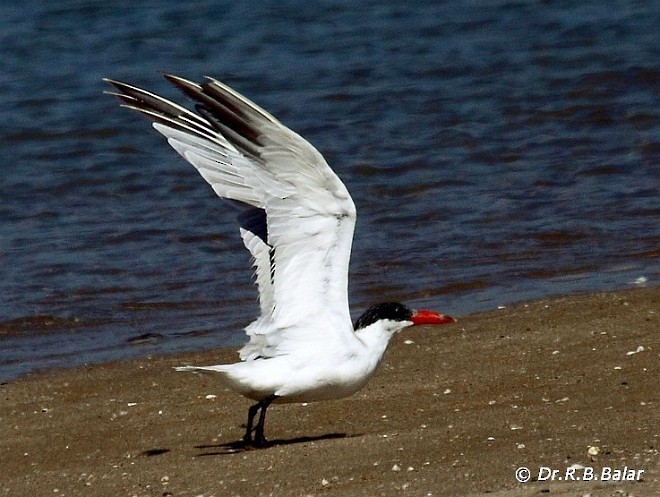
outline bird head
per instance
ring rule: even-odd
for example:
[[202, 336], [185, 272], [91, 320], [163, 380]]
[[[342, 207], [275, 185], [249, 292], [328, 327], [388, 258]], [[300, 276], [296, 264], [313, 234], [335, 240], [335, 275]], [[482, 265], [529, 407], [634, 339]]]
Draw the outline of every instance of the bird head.
[[402, 329], [409, 326], [428, 324], [443, 324], [455, 322], [454, 318], [448, 315], [428, 310], [415, 310], [399, 303], [388, 302], [374, 305], [367, 309], [357, 320], [354, 325], [355, 332], [379, 321], [385, 320], [400, 324], [395, 328]]

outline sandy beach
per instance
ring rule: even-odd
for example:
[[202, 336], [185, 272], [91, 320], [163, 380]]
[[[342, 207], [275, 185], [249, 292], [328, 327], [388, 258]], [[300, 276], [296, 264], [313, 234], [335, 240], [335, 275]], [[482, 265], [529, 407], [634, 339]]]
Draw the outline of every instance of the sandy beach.
[[[660, 496], [660, 287], [620, 292], [570, 296], [537, 301], [461, 318], [455, 325], [417, 328], [403, 333], [393, 341], [377, 374], [362, 392], [344, 400], [304, 405], [275, 405], [269, 411], [267, 431], [272, 447], [245, 451], [237, 444], [250, 402], [217, 385], [212, 375], [174, 373], [172, 365], [234, 362], [235, 351], [217, 351], [173, 357], [159, 357], [34, 374], [0, 386], [0, 496], [307, 496], [401, 496], [521, 496], [544, 495], [581, 496]], [[516, 468], [528, 467], [530, 482], [522, 484], [516, 480]], [[589, 479], [592, 473], [600, 480], [566, 481], [572, 476]], [[548, 474], [557, 469], [553, 482]], [[633, 481], [610, 481], [620, 477]]]

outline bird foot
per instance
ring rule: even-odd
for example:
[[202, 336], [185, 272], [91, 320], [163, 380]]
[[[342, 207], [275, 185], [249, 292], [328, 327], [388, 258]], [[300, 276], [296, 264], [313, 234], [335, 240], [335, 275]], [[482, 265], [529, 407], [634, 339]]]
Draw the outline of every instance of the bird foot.
[[251, 437], [244, 437], [242, 441], [244, 445], [245, 449], [258, 449], [270, 447], [272, 444], [264, 437], [255, 437], [254, 439]]

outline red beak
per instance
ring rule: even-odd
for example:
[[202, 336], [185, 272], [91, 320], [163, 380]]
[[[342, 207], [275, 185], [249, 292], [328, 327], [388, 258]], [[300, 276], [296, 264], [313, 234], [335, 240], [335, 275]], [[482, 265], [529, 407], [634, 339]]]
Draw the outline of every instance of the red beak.
[[411, 319], [413, 325], [436, 324], [443, 324], [452, 323], [456, 321], [453, 317], [433, 311], [425, 310], [416, 310]]

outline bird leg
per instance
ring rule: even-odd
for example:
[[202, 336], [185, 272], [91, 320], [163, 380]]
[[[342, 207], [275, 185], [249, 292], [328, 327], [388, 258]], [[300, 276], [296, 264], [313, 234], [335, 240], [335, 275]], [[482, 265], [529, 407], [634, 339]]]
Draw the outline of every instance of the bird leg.
[[[266, 411], [270, 404], [276, 399], [277, 395], [271, 395], [250, 407], [248, 411], [248, 419], [246, 425], [246, 431], [242, 441], [248, 446], [263, 447], [267, 442], [264, 435], [264, 430]], [[259, 420], [256, 427], [253, 428], [254, 419], [260, 409], [260, 413]], [[255, 438], [252, 437], [252, 433], [254, 430]]]
[[248, 409], [248, 417], [246, 425], [246, 430], [245, 434], [243, 438], [243, 442], [247, 445], [252, 445], [253, 441], [252, 437], [253, 425], [253, 420], [261, 406], [261, 401]]

